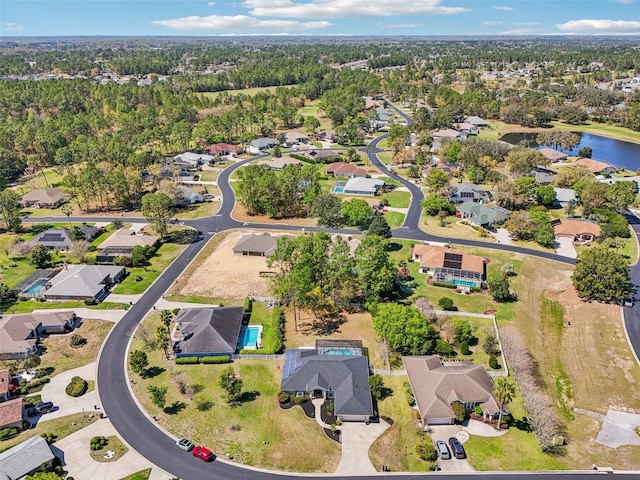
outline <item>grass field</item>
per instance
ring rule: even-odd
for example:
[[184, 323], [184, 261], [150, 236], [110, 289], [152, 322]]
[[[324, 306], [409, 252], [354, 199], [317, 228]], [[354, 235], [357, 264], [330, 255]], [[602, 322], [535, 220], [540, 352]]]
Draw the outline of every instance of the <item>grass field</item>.
[[406, 215], [398, 212], [388, 212], [384, 215], [387, 222], [392, 229], [400, 227], [404, 223]]
[[[221, 203], [220, 201], [215, 201], [211, 202], [208, 201], [199, 203], [180, 209], [176, 212], [175, 217], [182, 220], [191, 219], [195, 219], [212, 216], [219, 210]], [[220, 193], [217, 187], [212, 186], [208, 186], [208, 192], [219, 197]]]
[[385, 199], [389, 201], [389, 206], [393, 207], [402, 208], [408, 208], [410, 204], [411, 200], [411, 193], [404, 191], [393, 190], [395, 191], [387, 192], [380, 196], [380, 198]]
[[[132, 373], [134, 391], [146, 410], [158, 418], [160, 424], [178, 436], [185, 436], [198, 443], [206, 446], [219, 455], [229, 454], [236, 461], [249, 465], [303, 472], [334, 472], [340, 458], [340, 445], [327, 438], [313, 419], [307, 419], [300, 408], [281, 410], [276, 401], [280, 377], [279, 362], [242, 360], [231, 364], [243, 382], [243, 395], [241, 404], [236, 407], [227, 406], [218, 378], [227, 365], [167, 365], [160, 350], [148, 352], [151, 366], [160, 367], [162, 373], [150, 379], [143, 379]], [[183, 372], [198, 392], [193, 402], [189, 400], [178, 392], [171, 379], [177, 372]], [[168, 408], [161, 410], [151, 404], [147, 390], [148, 385], [168, 386], [167, 402]], [[159, 321], [159, 313], [145, 320], [154, 331]], [[137, 337], [133, 343], [133, 350], [144, 347]], [[199, 411], [195, 404], [199, 402], [206, 406]]]
[[550, 123], [559, 129], [568, 130], [575, 132], [582, 132], [634, 143], [640, 144], [640, 133], [623, 127], [612, 125], [590, 122], [585, 125], [571, 125], [556, 121]]
[[121, 479], [119, 480], [148, 480], [148, 477], [149, 479], [151, 473], [151, 469], [145, 469], [128, 476]]
[[82, 413], [78, 413], [50, 420], [38, 422], [35, 428], [25, 431], [15, 437], [8, 440], [0, 441], [0, 452], [4, 451], [32, 437], [46, 433], [54, 433], [56, 436], [56, 440], [60, 440], [65, 437], [89, 425], [99, 418], [96, 414], [92, 418]]
[[91, 306], [85, 305], [83, 301], [53, 301], [41, 302], [33, 300], [25, 300], [23, 301], [17, 301], [14, 303], [3, 307], [6, 313], [30, 313], [35, 310], [46, 309], [67, 309], [72, 310], [78, 308], [88, 308], [96, 310], [119, 310], [128, 308], [128, 305], [114, 302], [102, 302], [97, 305]]
[[[119, 460], [122, 456], [128, 452], [128, 449], [117, 436], [107, 436], [107, 445], [101, 449], [90, 453], [92, 460], [103, 463], [110, 463]], [[108, 451], [112, 451], [116, 454], [110, 458], [105, 458], [104, 455]]]
[[149, 265], [145, 267], [132, 267], [128, 269], [129, 275], [119, 284], [114, 288], [113, 292], [117, 294], [136, 294], [143, 293], [167, 267], [184, 249], [186, 245], [164, 243], [159, 247], [157, 252], [149, 261]]

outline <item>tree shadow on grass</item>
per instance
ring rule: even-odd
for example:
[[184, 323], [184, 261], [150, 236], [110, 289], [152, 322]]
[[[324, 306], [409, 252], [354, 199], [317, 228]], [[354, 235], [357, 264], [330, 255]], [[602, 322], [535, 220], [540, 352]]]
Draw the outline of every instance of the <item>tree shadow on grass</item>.
[[525, 432], [530, 433], [533, 431], [528, 418], [526, 417], [521, 418], [523, 419], [518, 419], [512, 418], [510, 425], [520, 430]]
[[143, 377], [146, 378], [153, 378], [165, 372], [166, 368], [155, 366], [145, 369]]
[[254, 391], [246, 391], [242, 392], [240, 396], [236, 399], [238, 404], [242, 404], [247, 403], [253, 401], [262, 394], [258, 391], [252, 390]]
[[179, 401], [175, 401], [172, 405], [167, 406], [163, 409], [164, 413], [168, 414], [169, 415], [174, 415], [178, 413], [182, 410], [188, 406], [183, 402]]

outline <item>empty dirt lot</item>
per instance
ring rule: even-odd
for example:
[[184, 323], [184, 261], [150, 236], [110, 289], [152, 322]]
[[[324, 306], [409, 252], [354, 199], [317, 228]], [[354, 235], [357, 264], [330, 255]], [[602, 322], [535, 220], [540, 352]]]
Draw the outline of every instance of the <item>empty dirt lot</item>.
[[[234, 230], [216, 236], [217, 244], [214, 250], [207, 255], [197, 259], [193, 264], [194, 269], [187, 273], [188, 277], [181, 279], [180, 293], [184, 295], [194, 295], [218, 298], [243, 298], [247, 296], [268, 296], [268, 279], [259, 277], [259, 272], [268, 270], [265, 257], [233, 255], [233, 247], [242, 235], [254, 233], [259, 234], [265, 233], [264, 231], [242, 230]], [[270, 231], [271, 235], [280, 235], [284, 232]], [[206, 253], [210, 249], [205, 249]]]

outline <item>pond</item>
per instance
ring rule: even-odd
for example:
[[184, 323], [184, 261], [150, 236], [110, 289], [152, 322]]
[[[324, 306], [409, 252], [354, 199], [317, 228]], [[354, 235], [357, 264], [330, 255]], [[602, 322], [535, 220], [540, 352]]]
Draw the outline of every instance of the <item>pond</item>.
[[[577, 133], [580, 137], [580, 142], [573, 150], [560, 150], [570, 155], [576, 155], [579, 149], [586, 146], [590, 147], [593, 151], [592, 158], [634, 171], [640, 169], [640, 144], [636, 144], [632, 143], [586, 133]], [[538, 148], [539, 146], [536, 142], [537, 133], [512, 132], [504, 135], [499, 139], [508, 143], [516, 145], [524, 141], [532, 148]]]

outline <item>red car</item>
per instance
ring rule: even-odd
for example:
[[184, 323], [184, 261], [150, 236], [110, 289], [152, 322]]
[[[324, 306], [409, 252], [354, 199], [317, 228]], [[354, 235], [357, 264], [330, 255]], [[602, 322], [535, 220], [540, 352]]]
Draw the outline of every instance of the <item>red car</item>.
[[196, 457], [197, 457], [207, 462], [212, 461], [214, 457], [214, 454], [209, 450], [204, 447], [200, 446], [195, 446], [192, 450], [192, 454]]

